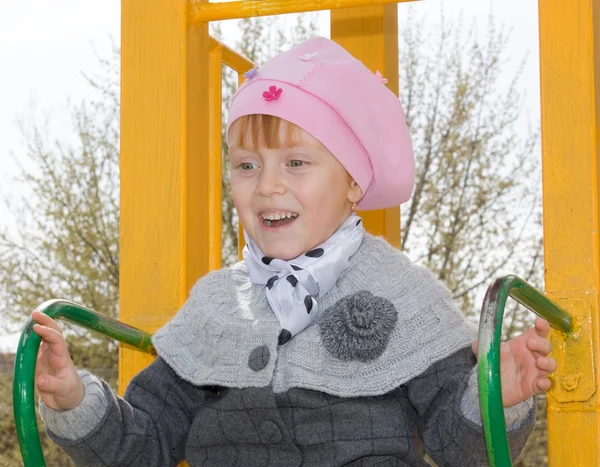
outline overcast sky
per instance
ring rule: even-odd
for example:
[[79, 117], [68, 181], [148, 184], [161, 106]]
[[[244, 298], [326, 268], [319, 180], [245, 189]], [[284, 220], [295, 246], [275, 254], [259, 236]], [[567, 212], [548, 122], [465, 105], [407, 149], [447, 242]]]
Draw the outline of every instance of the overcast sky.
[[[15, 121], [19, 117], [31, 116], [30, 107], [35, 102], [36, 115], [46, 117], [52, 135], [59, 138], [69, 134], [70, 115], [66, 105], [69, 100], [76, 104], [90, 95], [90, 89], [81, 73], [93, 75], [98, 67], [96, 52], [103, 57], [109, 56], [113, 40], [117, 45], [120, 40], [120, 0], [91, 1], [87, 0], [1, 0], [0, 5], [0, 55], [3, 66], [0, 75], [0, 193], [6, 193], [15, 189], [12, 179], [17, 172], [10, 153], [18, 156], [24, 154], [24, 145]], [[426, 0], [410, 4], [417, 13], [432, 16], [437, 22], [441, 7], [449, 19], [461, 14], [466, 23], [476, 19], [481, 36], [486, 34], [490, 10], [494, 14], [497, 23], [512, 29], [507, 55], [514, 58], [515, 67], [525, 55], [529, 56], [521, 81], [527, 95], [525, 107], [529, 121], [536, 127], [539, 122], [539, 84], [537, 2], [532, 0]], [[225, 24], [226, 41], [232, 45], [235, 41], [235, 24], [230, 21]], [[0, 226], [10, 225], [12, 221], [2, 201], [0, 201]], [[329, 36], [328, 12], [319, 13], [322, 35]], [[399, 5], [399, 17], [404, 17], [409, 6], [405, 3]], [[14, 345], [14, 340], [0, 339], [0, 348]]]

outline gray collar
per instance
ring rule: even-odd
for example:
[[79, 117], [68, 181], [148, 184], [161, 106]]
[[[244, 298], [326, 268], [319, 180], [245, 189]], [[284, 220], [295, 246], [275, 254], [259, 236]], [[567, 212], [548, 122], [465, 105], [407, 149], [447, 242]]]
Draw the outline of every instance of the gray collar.
[[244, 262], [208, 274], [197, 282], [185, 304], [175, 317], [154, 335], [153, 342], [160, 356], [184, 379], [196, 385], [214, 385], [230, 387], [258, 387], [272, 385], [275, 392], [283, 392], [293, 387], [312, 389], [343, 397], [377, 395], [388, 392], [422, 373], [432, 364], [471, 344], [476, 334], [474, 327], [468, 324], [452, 302], [449, 291], [427, 269], [412, 264], [406, 255], [393, 248], [382, 239], [367, 234], [356, 254], [350, 258], [350, 265], [327, 294], [318, 299], [323, 311], [319, 320], [282, 346], [277, 345], [280, 326], [267, 301], [264, 286], [250, 284]]

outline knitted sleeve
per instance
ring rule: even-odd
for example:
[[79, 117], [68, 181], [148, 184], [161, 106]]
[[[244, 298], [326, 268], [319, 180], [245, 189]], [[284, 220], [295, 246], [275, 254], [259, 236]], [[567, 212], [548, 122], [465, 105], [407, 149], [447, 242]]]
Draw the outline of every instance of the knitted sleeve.
[[[477, 376], [477, 367], [474, 367], [470, 374], [467, 387], [461, 401], [461, 409], [467, 418], [481, 426], [483, 424], [481, 416]], [[513, 406], [504, 409], [504, 413], [507, 429], [510, 430], [517, 426], [528, 417], [530, 411], [535, 403], [535, 398], [533, 397]]]
[[[485, 442], [481, 425], [472, 421], [461, 406], [476, 361], [471, 349], [467, 347], [432, 365], [422, 374], [408, 383], [409, 398], [419, 417], [418, 429], [424, 443], [426, 453], [440, 466], [484, 466], [488, 464]], [[516, 460], [533, 428], [535, 420], [535, 406], [532, 407], [526, 417], [512, 426], [508, 432], [511, 454], [512, 458]]]
[[[48, 434], [68, 455], [76, 465], [95, 466], [106, 466], [119, 465], [153, 467], [175, 466], [185, 458], [185, 448], [189, 430], [196, 413], [203, 402], [217, 394], [208, 388], [197, 387], [179, 378], [171, 368], [159, 357], [149, 366], [132, 379], [123, 398], [116, 397], [105, 382], [101, 383], [105, 407], [101, 420], [97, 420], [97, 410], [89, 415], [96, 418], [94, 427], [88, 428], [85, 436], [75, 439], [73, 435], [65, 436], [64, 423], [59, 422], [60, 412], [56, 411], [52, 414], [53, 423], [63, 427], [60, 436], [47, 426]], [[85, 410], [81, 410], [76, 414], [80, 419], [74, 426], [85, 425]], [[73, 423], [73, 411], [65, 416], [71, 416], [70, 423]]]
[[67, 410], [59, 410], [48, 407], [40, 397], [39, 405], [40, 415], [48, 430], [59, 437], [71, 440], [82, 438], [92, 431], [103, 418], [107, 408], [109, 396], [105, 390], [105, 383], [87, 371], [79, 369], [78, 374], [84, 386], [84, 398], [78, 405], [71, 409]]

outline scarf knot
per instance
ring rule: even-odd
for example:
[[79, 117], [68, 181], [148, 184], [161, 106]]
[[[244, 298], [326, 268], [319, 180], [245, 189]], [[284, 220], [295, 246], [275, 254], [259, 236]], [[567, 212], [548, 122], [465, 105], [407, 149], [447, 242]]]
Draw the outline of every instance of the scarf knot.
[[265, 256], [252, 239], [245, 233], [247, 243], [242, 253], [248, 269], [250, 282], [266, 286], [266, 297], [271, 308], [283, 328], [279, 337], [279, 345], [284, 344], [307, 327], [317, 319], [320, 313], [316, 298], [325, 294], [334, 286], [339, 276], [349, 266], [349, 259], [358, 249], [363, 240], [364, 230], [361, 219], [353, 213], [328, 240], [292, 260], [283, 260]]

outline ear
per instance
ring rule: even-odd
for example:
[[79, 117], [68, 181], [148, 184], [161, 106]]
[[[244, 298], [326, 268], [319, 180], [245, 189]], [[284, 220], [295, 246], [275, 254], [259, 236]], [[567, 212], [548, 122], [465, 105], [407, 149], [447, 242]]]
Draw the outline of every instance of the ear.
[[362, 189], [360, 187], [356, 181], [350, 177], [349, 176], [349, 181], [348, 198], [347, 198], [350, 203], [357, 203], [362, 199], [363, 195]]

